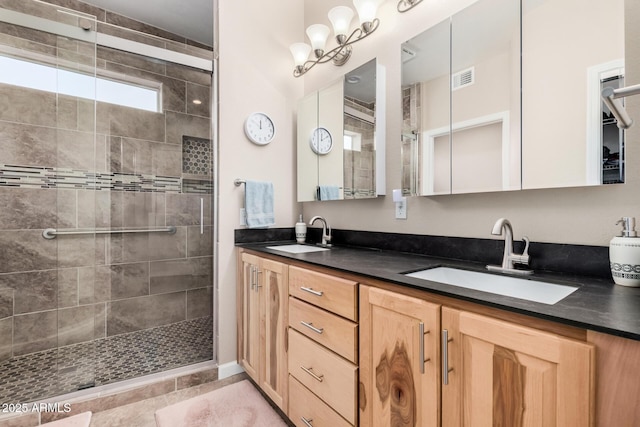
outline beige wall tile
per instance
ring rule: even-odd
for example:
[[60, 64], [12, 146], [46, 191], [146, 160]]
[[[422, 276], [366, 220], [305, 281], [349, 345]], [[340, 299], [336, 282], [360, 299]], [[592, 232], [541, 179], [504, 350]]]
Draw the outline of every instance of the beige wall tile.
[[55, 127], [57, 122], [56, 101], [56, 94], [35, 90], [12, 86], [5, 84], [0, 84], [0, 120], [46, 126]]
[[0, 264], [0, 273], [53, 269], [57, 266], [56, 243], [52, 240], [47, 240], [42, 237], [41, 230], [17, 230], [15, 231], [0, 231], [0, 258], [2, 261]]
[[50, 310], [57, 308], [58, 304], [57, 298], [58, 294], [58, 274], [56, 270], [48, 270], [46, 271], [33, 271], [21, 273], [7, 274], [0, 275], [0, 288], [8, 288], [14, 290], [14, 314], [20, 314]]
[[151, 262], [150, 267], [150, 293], [155, 294], [179, 291], [189, 289], [203, 288], [208, 286], [212, 286], [213, 281], [212, 262], [212, 256], [199, 258], [190, 258], [182, 260], [174, 260]]
[[[0, 361], [9, 359], [12, 355], [13, 324], [13, 317], [8, 317], [0, 320]], [[0, 422], [0, 426], [2, 425]]]
[[78, 269], [74, 268], [70, 268], [66, 269], [57, 269], [58, 283], [58, 307], [61, 308], [76, 306], [78, 305]]
[[212, 286], [207, 288], [191, 290], [187, 291], [187, 319], [193, 319], [212, 315]]
[[[49, 189], [17, 188], [13, 187], [0, 187], [0, 225], [0, 229], [10, 230], [27, 229], [42, 229], [52, 227], [71, 227], [75, 225], [75, 193], [72, 191]], [[57, 205], [61, 209], [56, 209]]]
[[185, 320], [186, 304], [185, 292], [174, 293], [157, 295], [114, 301], [108, 304], [107, 313], [107, 335], [110, 336], [160, 326]]
[[165, 134], [164, 115], [159, 113], [155, 113], [137, 109], [98, 102], [97, 105], [97, 121], [96, 128], [98, 133], [106, 134], [112, 136], [120, 136], [161, 142], [165, 142]]
[[14, 336], [13, 340], [14, 344], [13, 348], [14, 356], [21, 355], [57, 347], [57, 310], [41, 312], [14, 316]]
[[187, 229], [187, 257], [195, 257], [212, 255], [213, 251], [213, 227], [209, 226], [204, 226], [202, 235], [200, 226], [189, 226]]
[[107, 266], [100, 268], [108, 269], [110, 274], [111, 294], [110, 300], [114, 300], [149, 295], [149, 263], [145, 262], [144, 263], [122, 264]]
[[3, 276], [0, 276], [0, 319], [5, 319], [5, 318], [13, 316], [14, 312], [13, 308], [14, 306], [14, 296], [15, 290], [3, 283]]
[[95, 339], [95, 320], [97, 307], [93, 305], [75, 307], [60, 309], [58, 312], [58, 319], [57, 323], [58, 329], [58, 347], [89, 341]]
[[211, 134], [210, 130], [211, 126], [210, 119], [207, 118], [166, 111], [166, 140], [165, 142], [173, 144], [182, 144], [182, 139], [183, 135], [211, 139]]

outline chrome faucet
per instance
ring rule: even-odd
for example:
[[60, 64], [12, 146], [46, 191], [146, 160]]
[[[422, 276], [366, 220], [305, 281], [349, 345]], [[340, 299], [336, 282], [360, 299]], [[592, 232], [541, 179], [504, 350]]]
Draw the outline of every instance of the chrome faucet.
[[324, 247], [331, 246], [331, 238], [332, 240], [331, 232], [331, 228], [323, 217], [319, 216], [315, 216], [309, 221], [309, 225], [313, 225], [316, 220], [321, 220], [323, 227], [322, 236], [322, 240], [320, 245]]
[[517, 254], [513, 252], [513, 232], [511, 224], [507, 218], [499, 218], [494, 225], [491, 233], [494, 235], [502, 235], [504, 229], [505, 238], [505, 242], [503, 258], [501, 266], [493, 265], [487, 265], [488, 270], [515, 274], [528, 275], [533, 273], [533, 270], [524, 270], [515, 268], [515, 263], [519, 264], [528, 265], [530, 257], [528, 251], [530, 242], [527, 236], [523, 237], [523, 241], [525, 242], [525, 247], [522, 254]]

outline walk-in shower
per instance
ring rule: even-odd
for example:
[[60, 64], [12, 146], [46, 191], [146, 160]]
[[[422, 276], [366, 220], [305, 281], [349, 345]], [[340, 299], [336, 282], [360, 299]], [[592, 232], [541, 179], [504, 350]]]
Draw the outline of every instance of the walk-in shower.
[[165, 34], [145, 34], [144, 27], [133, 31], [108, 22], [132, 22], [124, 18], [109, 21], [109, 13], [74, 0], [64, 2], [75, 11], [36, 0], [0, 1], [0, 402], [29, 402], [214, 359], [213, 329], [213, 157], [211, 125], [212, 50]]

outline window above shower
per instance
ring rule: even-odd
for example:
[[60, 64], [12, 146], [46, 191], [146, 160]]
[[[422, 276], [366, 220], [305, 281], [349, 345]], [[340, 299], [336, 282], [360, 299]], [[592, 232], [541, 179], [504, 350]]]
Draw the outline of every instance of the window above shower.
[[7, 56], [0, 53], [0, 83], [66, 95], [154, 112], [162, 112], [162, 92], [160, 83], [98, 70], [99, 75], [61, 68], [29, 60]]

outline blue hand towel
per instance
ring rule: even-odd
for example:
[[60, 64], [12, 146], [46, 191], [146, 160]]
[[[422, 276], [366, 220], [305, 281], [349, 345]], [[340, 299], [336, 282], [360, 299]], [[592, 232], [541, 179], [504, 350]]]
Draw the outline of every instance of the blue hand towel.
[[319, 186], [319, 200], [338, 200], [339, 198], [339, 187], [337, 186], [326, 185], [323, 185]]
[[272, 225], [275, 225], [273, 184], [270, 182], [251, 181], [247, 180], [245, 186], [245, 198], [246, 220], [248, 228], [265, 228]]

